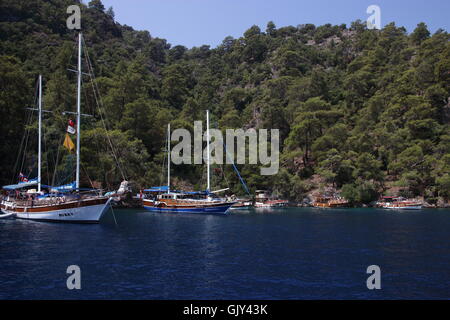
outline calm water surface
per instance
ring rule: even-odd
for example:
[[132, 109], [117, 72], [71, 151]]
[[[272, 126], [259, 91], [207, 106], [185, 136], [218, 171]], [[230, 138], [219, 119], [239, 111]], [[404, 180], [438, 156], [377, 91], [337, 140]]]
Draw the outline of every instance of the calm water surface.
[[[0, 220], [0, 299], [409, 299], [450, 299], [450, 210], [429, 210], [405, 212], [396, 212], [373, 209], [335, 209], [291, 208], [272, 211], [234, 211], [230, 216], [214, 216], [158, 214], [137, 210], [116, 210], [117, 227], [110, 211], [98, 225], [59, 224], [16, 220]], [[381, 290], [368, 290], [366, 286], [366, 268], [374, 264], [380, 266], [382, 275]], [[66, 287], [67, 267], [74, 264], [81, 267], [82, 289], [69, 291]]]

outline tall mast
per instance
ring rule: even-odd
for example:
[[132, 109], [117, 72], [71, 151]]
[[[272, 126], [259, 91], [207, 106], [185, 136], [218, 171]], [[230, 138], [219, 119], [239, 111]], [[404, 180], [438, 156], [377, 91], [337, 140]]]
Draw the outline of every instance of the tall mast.
[[42, 130], [42, 75], [39, 75], [39, 94], [38, 115], [38, 132], [39, 130], [38, 139], [38, 192], [41, 192], [41, 166], [42, 150], [41, 146], [42, 142], [42, 136], [41, 132]]
[[209, 122], [209, 110], [206, 111], [207, 129], [207, 192], [211, 191], [210, 190], [210, 141]]
[[79, 32], [78, 57], [78, 76], [77, 99], [77, 138], [76, 161], [76, 188], [79, 189], [80, 171], [80, 131], [81, 109], [81, 79], [82, 75], [81, 64], [82, 39], [82, 34], [80, 33]]
[[168, 162], [167, 181], [167, 185], [168, 189], [167, 193], [170, 193], [170, 165], [171, 161], [170, 148], [170, 122], [168, 125], [167, 136], [168, 143], [167, 141]]

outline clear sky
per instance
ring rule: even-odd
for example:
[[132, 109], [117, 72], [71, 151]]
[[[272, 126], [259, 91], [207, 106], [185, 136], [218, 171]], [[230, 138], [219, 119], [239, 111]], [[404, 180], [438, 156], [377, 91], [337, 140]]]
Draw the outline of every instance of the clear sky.
[[[321, 25], [326, 23], [337, 24], [345, 23], [349, 26], [351, 22], [359, 19], [366, 21], [369, 16], [366, 12], [368, 5], [378, 5], [381, 9], [381, 26], [393, 21], [399, 26], [404, 26], [410, 33], [419, 22], [425, 22], [433, 33], [439, 28], [449, 31], [450, 0], [102, 0], [106, 8], [113, 6], [116, 21], [122, 24], [126, 24], [138, 30], [148, 30], [152, 36], [166, 39], [173, 45], [183, 45], [188, 47], [199, 46], [206, 44], [216, 48], [226, 36], [240, 37], [250, 26], [256, 24], [264, 31], [268, 21], [274, 21], [277, 27], [310, 23]], [[85, 4], [90, 0], [84, 0]]]

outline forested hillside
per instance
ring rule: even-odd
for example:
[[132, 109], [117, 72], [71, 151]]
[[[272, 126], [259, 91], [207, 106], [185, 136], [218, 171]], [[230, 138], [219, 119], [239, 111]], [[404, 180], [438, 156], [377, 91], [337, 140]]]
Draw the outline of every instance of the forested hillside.
[[[281, 136], [280, 172], [273, 176], [261, 176], [258, 165], [240, 165], [239, 169], [251, 189], [268, 189], [292, 200], [301, 200], [310, 190], [333, 186], [354, 203], [368, 203], [383, 193], [394, 191], [407, 196], [423, 196], [431, 203], [450, 198], [450, 36], [444, 29], [431, 34], [423, 22], [409, 35], [404, 28], [391, 23], [380, 30], [368, 30], [363, 22], [357, 21], [348, 26], [300, 24], [296, 26], [278, 27], [269, 22], [265, 31], [253, 25], [238, 40], [227, 36], [218, 48], [171, 46], [168, 40], [158, 38], [147, 31], [138, 31], [114, 21], [114, 10], [105, 8], [99, 0], [82, 6], [82, 29], [92, 62], [112, 138], [126, 177], [141, 186], [164, 184], [162, 172], [166, 126], [170, 120], [172, 128], [192, 128], [194, 120], [204, 120], [206, 108], [211, 110], [213, 126], [217, 128], [279, 128]], [[73, 172], [72, 156], [62, 146], [67, 118], [61, 111], [76, 109], [76, 75], [66, 69], [76, 69], [76, 32], [66, 28], [66, 8], [76, 0], [0, 0], [0, 7], [0, 182], [6, 184], [17, 178], [17, 169], [23, 161], [26, 174], [34, 175], [36, 142], [29, 139], [27, 160], [17, 159], [28, 116], [25, 107], [34, 105], [36, 81], [39, 72], [44, 76], [44, 107], [54, 113], [45, 115], [45, 133], [44, 180], [61, 182]], [[83, 110], [96, 116], [83, 122], [82, 153], [84, 184], [89, 185], [88, 177], [108, 188], [117, 187], [122, 177], [110, 153], [89, 81], [85, 78], [83, 94]], [[174, 183], [187, 187], [203, 188], [205, 179], [204, 166], [173, 166]], [[237, 193], [244, 194], [232, 167], [225, 165], [214, 169], [213, 185], [231, 188]]]

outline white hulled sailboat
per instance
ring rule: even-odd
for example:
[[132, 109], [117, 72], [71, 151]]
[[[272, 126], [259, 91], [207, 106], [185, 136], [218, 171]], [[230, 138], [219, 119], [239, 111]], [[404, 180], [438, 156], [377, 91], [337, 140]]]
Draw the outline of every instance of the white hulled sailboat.
[[[3, 197], [0, 206], [4, 216], [14, 215], [16, 218], [25, 219], [47, 221], [74, 222], [97, 223], [108, 208], [110, 202], [110, 198], [101, 195], [98, 191], [92, 190], [88, 192], [80, 192], [80, 131], [81, 109], [81, 82], [82, 72], [81, 63], [82, 41], [82, 34], [80, 33], [78, 39], [78, 63], [77, 78], [78, 82], [77, 93], [77, 110], [76, 114], [77, 118], [76, 161], [76, 182], [68, 187], [64, 186], [55, 188], [42, 185], [41, 173], [42, 143], [42, 76], [39, 76], [39, 82], [38, 125], [39, 134], [38, 141], [38, 175], [37, 179], [24, 182], [23, 180], [19, 183], [15, 185], [4, 186], [3, 189], [9, 194]], [[72, 192], [60, 192], [65, 189]], [[42, 190], [46, 189], [50, 192], [46, 193]], [[37, 186], [37, 189], [27, 189]]]

